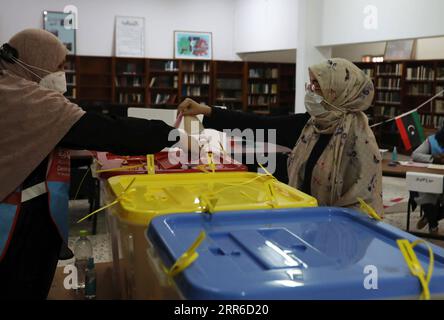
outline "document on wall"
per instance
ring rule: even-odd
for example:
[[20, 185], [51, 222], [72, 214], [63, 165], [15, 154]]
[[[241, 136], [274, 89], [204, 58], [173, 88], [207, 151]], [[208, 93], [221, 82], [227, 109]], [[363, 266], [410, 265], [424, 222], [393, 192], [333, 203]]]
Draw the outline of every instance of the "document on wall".
[[116, 16], [115, 37], [115, 55], [119, 57], [145, 57], [145, 19], [142, 17], [132, 17]]

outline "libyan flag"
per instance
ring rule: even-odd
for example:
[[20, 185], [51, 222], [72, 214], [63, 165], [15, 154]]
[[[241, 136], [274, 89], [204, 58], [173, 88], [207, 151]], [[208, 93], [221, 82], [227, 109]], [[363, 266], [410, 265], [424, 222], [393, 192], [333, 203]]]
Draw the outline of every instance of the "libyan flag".
[[424, 132], [422, 127], [418, 113], [416, 111], [396, 119], [396, 124], [398, 128], [400, 134], [405, 148], [408, 151], [421, 145], [425, 140]]

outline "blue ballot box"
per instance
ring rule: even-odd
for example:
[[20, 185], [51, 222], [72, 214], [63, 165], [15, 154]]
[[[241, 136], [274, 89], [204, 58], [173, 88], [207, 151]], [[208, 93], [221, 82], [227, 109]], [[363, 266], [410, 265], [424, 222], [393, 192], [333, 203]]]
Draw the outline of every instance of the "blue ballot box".
[[[163, 298], [203, 299], [284, 299], [418, 299], [422, 291], [419, 279], [412, 275], [397, 243], [397, 239], [406, 239], [413, 243], [417, 238], [387, 224], [373, 220], [361, 213], [345, 209], [323, 208], [265, 210], [248, 213], [224, 212], [212, 215], [204, 214], [178, 214], [158, 217], [152, 221], [147, 231], [147, 239], [149, 243], [148, 258], [157, 274], [159, 285], [151, 290], [170, 290]], [[435, 259], [433, 275], [429, 286], [432, 298], [444, 298], [444, 250], [431, 244]], [[168, 271], [203, 231], [206, 236], [196, 250], [197, 258], [182, 271], [175, 275], [167, 275]], [[426, 272], [429, 264], [429, 251], [425, 245], [418, 245], [414, 250], [418, 259]]]

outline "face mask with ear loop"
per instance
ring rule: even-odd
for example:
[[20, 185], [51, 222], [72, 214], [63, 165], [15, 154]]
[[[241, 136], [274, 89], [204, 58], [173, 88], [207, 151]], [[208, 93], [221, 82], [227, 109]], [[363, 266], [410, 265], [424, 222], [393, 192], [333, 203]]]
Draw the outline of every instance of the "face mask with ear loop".
[[307, 112], [313, 117], [318, 117], [330, 111], [325, 108], [324, 103], [330, 106], [338, 111], [342, 113], [344, 113], [342, 110], [333, 105], [326, 101], [323, 97], [313, 91], [315, 90], [313, 85], [307, 84], [306, 86], [305, 105]]
[[[59, 92], [63, 94], [67, 91], [66, 76], [64, 71], [51, 72], [34, 66], [29, 65], [19, 59], [17, 51], [9, 45], [5, 44], [0, 50], [1, 57], [6, 61], [10, 63], [15, 63], [25, 70], [31, 73], [35, 76], [40, 79], [39, 85], [45, 88]], [[47, 73], [47, 75], [43, 77], [40, 76], [31, 70], [32, 69], [38, 70]]]

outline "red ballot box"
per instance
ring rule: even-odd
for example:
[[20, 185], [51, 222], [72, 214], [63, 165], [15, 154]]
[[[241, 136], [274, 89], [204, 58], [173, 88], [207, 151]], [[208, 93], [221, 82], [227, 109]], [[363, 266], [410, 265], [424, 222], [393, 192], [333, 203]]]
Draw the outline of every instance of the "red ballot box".
[[[147, 174], [147, 156], [120, 156], [109, 153], [97, 152], [98, 174], [101, 179], [107, 179], [114, 176], [124, 175]], [[179, 163], [175, 164], [170, 162], [168, 152], [160, 152], [154, 155], [154, 169], [156, 174], [181, 173], [194, 173], [211, 172], [213, 168], [206, 159], [198, 164], [184, 163]], [[248, 171], [247, 167], [233, 159], [222, 158], [222, 156], [216, 156], [219, 158], [214, 160], [214, 171], [221, 172], [237, 172]]]

